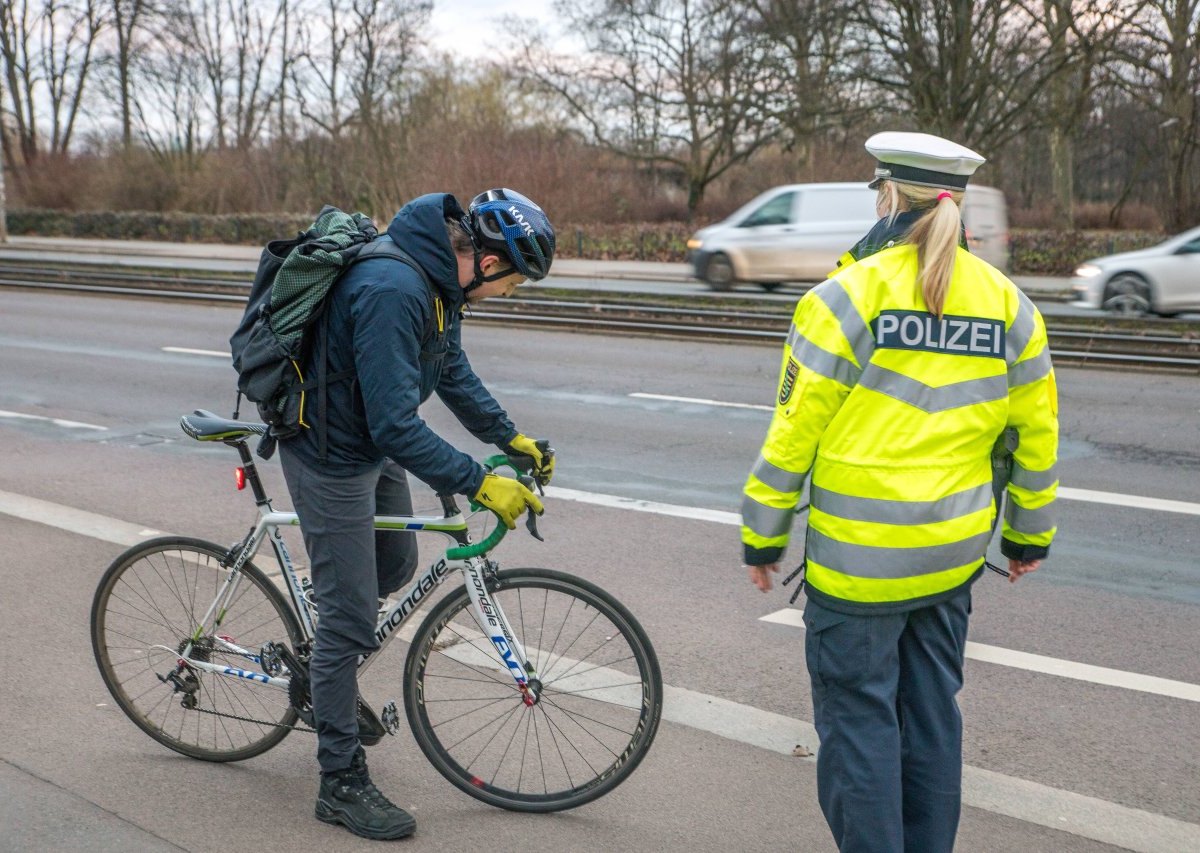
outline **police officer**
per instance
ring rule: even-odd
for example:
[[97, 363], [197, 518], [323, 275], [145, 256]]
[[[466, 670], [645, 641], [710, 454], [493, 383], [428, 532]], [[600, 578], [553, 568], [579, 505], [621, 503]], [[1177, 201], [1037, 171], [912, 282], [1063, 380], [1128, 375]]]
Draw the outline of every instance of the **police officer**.
[[744, 490], [742, 540], [751, 582], [767, 592], [789, 540], [789, 530], [806, 479], [811, 493], [804, 565], [806, 656], [820, 746], [817, 775], [819, 803], [841, 851], [939, 853], [953, 849], [961, 802], [961, 719], [955, 696], [961, 687], [971, 585], [980, 576], [997, 511], [992, 482], [992, 447], [1006, 435], [1012, 455], [1001, 543], [1012, 581], [1037, 568], [1056, 533], [1051, 509], [1057, 486], [1057, 395], [1044, 324], [1036, 307], [1006, 276], [966, 251], [960, 212], [964, 188], [985, 158], [951, 141], [924, 134], [889, 132], [872, 135], [865, 147], [878, 161], [871, 187], [877, 189], [880, 220], [844, 258], [833, 275], [800, 299], [785, 347], [773, 422]]
[[[452, 194], [420, 196], [399, 210], [381, 240], [392, 240], [415, 260], [424, 274], [387, 255], [358, 261], [331, 289], [326, 310], [327, 375], [349, 377], [326, 385], [325, 448], [317, 429], [306, 429], [279, 445], [283, 472], [302, 527], [319, 615], [309, 669], [321, 775], [315, 816], [371, 839], [401, 838], [415, 832], [414, 818], [386, 798], [370, 780], [360, 739], [373, 743], [382, 733], [379, 723], [358, 700], [356, 673], [359, 656], [376, 650], [377, 597], [400, 589], [417, 565], [414, 535], [374, 531], [374, 514], [412, 514], [406, 469], [442, 494], [463, 494], [493, 510], [510, 529], [524, 511], [542, 512], [538, 498], [518, 481], [486, 473], [482, 466], [435, 434], [418, 415], [418, 408], [434, 391], [477, 439], [532, 458], [534, 475], [543, 485], [552, 477], [554, 460], [537, 441], [520, 433], [474, 372], [461, 345], [461, 314], [466, 304], [509, 293], [527, 279], [539, 280], [549, 272], [555, 249], [555, 232], [540, 206], [513, 190], [498, 189], [479, 194], [465, 212]], [[316, 375], [315, 350], [304, 367], [304, 375]]]

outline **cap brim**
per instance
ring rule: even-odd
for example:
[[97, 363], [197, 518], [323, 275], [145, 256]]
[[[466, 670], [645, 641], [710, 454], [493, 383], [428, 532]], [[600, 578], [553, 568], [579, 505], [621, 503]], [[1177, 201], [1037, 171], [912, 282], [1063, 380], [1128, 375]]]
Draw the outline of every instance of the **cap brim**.
[[878, 188], [882, 182], [887, 179], [880, 177], [876, 177], [867, 184], [868, 188], [873, 190]]

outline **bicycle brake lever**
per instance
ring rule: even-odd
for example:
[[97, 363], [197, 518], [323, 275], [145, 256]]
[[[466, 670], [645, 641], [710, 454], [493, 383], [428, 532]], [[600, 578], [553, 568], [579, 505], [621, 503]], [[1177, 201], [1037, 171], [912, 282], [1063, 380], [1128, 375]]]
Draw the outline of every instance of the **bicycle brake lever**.
[[537, 516], [531, 510], [526, 513], [526, 527], [531, 536], [538, 540], [544, 542], [544, 538], [538, 533], [536, 521]]

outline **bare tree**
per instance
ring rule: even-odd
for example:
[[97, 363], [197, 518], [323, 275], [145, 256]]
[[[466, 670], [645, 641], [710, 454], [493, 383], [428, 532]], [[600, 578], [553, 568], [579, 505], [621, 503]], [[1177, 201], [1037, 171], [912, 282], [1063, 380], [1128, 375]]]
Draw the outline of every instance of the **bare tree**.
[[40, 80], [39, 73], [40, 68], [34, 36], [40, 15], [28, 0], [13, 0], [0, 4], [0, 53], [16, 140], [12, 143], [8, 134], [0, 134], [3, 142], [5, 159], [15, 171], [18, 165], [25, 166], [37, 158], [39, 145], [38, 126], [36, 117], [35, 89]]
[[122, 147], [127, 149], [132, 145], [134, 102], [132, 68], [135, 51], [145, 48], [144, 39], [147, 20], [154, 12], [154, 0], [104, 0], [116, 41], [116, 46], [111, 58], [120, 113]]
[[750, 0], [748, 5], [765, 37], [774, 48], [767, 56], [767, 62], [783, 83], [777, 108], [780, 121], [786, 129], [786, 143], [798, 153], [801, 163], [807, 159], [811, 142], [825, 135], [830, 129], [853, 123], [873, 107], [868, 95], [863, 92], [858, 67], [862, 59], [861, 45], [850, 38], [851, 9], [855, 0]]
[[207, 86], [213, 120], [213, 138], [218, 150], [231, 145], [244, 151], [261, 133], [280, 83], [269, 75], [281, 23], [282, 7], [267, 0], [174, 0], [167, 17], [176, 41], [196, 56], [202, 68]]
[[41, 21], [41, 61], [48, 97], [51, 125], [49, 148], [51, 153], [61, 155], [67, 152], [83, 103], [83, 96], [88, 77], [93, 68], [93, 53], [103, 24], [97, 0], [46, 0]]
[[1066, 67], [1065, 57], [1049, 55], [1023, 0], [869, 0], [856, 13], [856, 21], [865, 43], [876, 60], [866, 74], [883, 91], [897, 113], [923, 130], [987, 150], [995, 149], [1037, 124], [1041, 117], [1037, 102], [1043, 87]]
[[313, 17], [314, 24], [298, 33], [299, 60], [294, 73], [301, 114], [335, 139], [350, 125], [355, 124], [373, 131], [394, 116], [418, 47], [422, 28], [426, 25], [432, 6], [431, 0], [325, 0], [324, 18]]
[[1133, 28], [1135, 36], [1128, 44], [1122, 69], [1122, 84], [1129, 95], [1151, 108], [1158, 117], [1157, 126], [1145, 129], [1152, 138], [1158, 136], [1165, 158], [1166, 193], [1162, 204], [1165, 223], [1175, 230], [1195, 225], [1200, 216], [1200, 187], [1196, 174], [1200, 159], [1200, 0], [1150, 0]]
[[1047, 67], [1060, 69], [1046, 79], [1042, 98], [1043, 122], [1048, 132], [1051, 191], [1055, 219], [1062, 228], [1074, 228], [1074, 153], [1076, 135], [1083, 121], [1094, 105], [1099, 72], [1112, 61], [1118, 38], [1138, 15], [1146, 0], [1037, 0], [1037, 4], [1026, 6], [1026, 12], [1044, 37]]
[[579, 59], [539, 51], [536, 38], [526, 38], [524, 54], [516, 69], [528, 79], [561, 98], [594, 142], [633, 161], [676, 171], [686, 190], [688, 217], [695, 215], [707, 187], [735, 164], [742, 163], [779, 136], [781, 126], [775, 106], [782, 83], [764, 60], [770, 46], [760, 27], [746, 25], [746, 4], [729, 0], [593, 0], [589, 2], [559, 2], [556, 7], [570, 31], [585, 41], [589, 52]]

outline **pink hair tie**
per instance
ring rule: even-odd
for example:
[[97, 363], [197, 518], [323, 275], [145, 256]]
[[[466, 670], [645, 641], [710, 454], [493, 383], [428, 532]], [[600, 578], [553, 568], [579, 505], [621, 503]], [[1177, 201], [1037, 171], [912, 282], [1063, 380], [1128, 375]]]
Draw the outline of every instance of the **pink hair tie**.
[[952, 193], [946, 191], [940, 192], [937, 197], [937, 201], [939, 202], [943, 199], [949, 198], [952, 199]]

